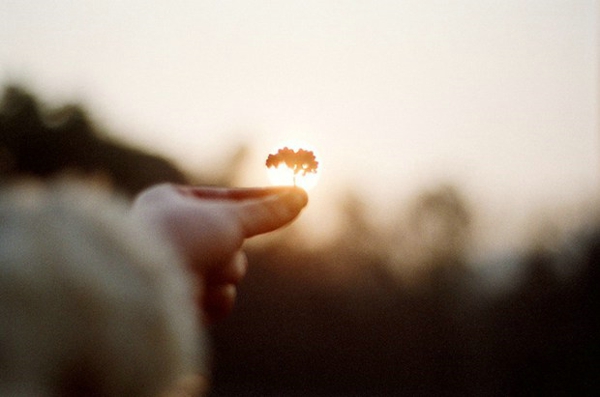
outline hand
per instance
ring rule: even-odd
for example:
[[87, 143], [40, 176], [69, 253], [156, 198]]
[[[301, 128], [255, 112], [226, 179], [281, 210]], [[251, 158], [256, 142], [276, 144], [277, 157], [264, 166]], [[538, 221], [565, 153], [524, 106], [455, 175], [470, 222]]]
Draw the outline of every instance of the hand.
[[210, 323], [222, 318], [231, 312], [235, 301], [237, 286], [246, 273], [247, 261], [241, 247], [246, 238], [278, 229], [293, 220], [307, 203], [308, 199], [306, 192], [299, 188], [289, 187], [233, 189], [180, 186], [166, 184], [153, 187], [141, 193], [136, 199], [132, 209], [135, 216], [144, 218], [163, 231], [181, 252], [193, 271], [199, 278], [203, 286], [203, 292], [198, 299], [206, 321]]

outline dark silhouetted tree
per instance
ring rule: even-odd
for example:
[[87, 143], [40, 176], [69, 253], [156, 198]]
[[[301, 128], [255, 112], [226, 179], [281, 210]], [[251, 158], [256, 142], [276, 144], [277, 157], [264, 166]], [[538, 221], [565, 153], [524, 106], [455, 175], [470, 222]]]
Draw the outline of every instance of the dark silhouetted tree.
[[46, 178], [67, 172], [85, 175], [101, 174], [110, 179], [114, 187], [127, 194], [132, 195], [151, 185], [162, 182], [186, 183], [187, 179], [183, 173], [165, 159], [116, 142], [102, 135], [90, 120], [85, 110], [80, 105], [68, 105], [56, 110], [45, 110], [31, 93], [20, 87], [10, 86], [5, 89], [0, 108], [0, 171], [4, 178], [12, 178], [26, 175], [41, 178]]

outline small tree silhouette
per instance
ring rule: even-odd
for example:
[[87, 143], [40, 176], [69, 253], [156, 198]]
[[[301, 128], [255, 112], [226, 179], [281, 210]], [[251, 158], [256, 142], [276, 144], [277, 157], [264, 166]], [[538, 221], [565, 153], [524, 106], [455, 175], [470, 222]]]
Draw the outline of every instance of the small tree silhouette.
[[269, 154], [269, 155], [266, 161], [266, 166], [270, 168], [275, 167], [276, 168], [282, 164], [284, 164], [293, 171], [293, 183], [296, 187], [296, 175], [301, 174], [304, 176], [309, 173], [317, 173], [318, 163], [313, 152], [308, 150], [300, 149], [296, 151], [285, 146], [283, 149], [279, 149], [276, 154]]

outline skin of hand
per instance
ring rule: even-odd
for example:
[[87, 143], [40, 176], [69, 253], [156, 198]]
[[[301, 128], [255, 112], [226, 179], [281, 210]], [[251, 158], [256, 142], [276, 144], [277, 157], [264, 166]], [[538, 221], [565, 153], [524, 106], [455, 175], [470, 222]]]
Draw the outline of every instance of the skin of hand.
[[133, 203], [132, 213], [163, 232], [183, 255], [193, 273], [197, 276], [202, 285], [202, 292], [198, 299], [199, 306], [202, 310], [205, 321], [210, 324], [225, 317], [231, 312], [235, 301], [237, 286], [245, 275], [248, 266], [246, 257], [241, 248], [246, 238], [278, 229], [295, 219], [308, 202], [308, 197], [305, 191], [297, 187], [241, 188], [234, 189], [197, 187], [162, 184], [150, 188], [142, 192]]

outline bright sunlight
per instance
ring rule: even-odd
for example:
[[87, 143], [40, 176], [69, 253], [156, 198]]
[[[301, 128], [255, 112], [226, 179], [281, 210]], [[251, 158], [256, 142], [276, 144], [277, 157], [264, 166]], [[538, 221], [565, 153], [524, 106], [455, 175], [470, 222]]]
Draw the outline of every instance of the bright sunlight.
[[[301, 142], [284, 142], [275, 149], [269, 157], [267, 161], [269, 179], [273, 185], [282, 186], [295, 185], [308, 191], [315, 187], [319, 178], [320, 166], [318, 172], [316, 168], [319, 164], [316, 160], [316, 154], [312, 159], [314, 162], [314, 170], [308, 170], [308, 165], [304, 163], [299, 165], [300, 168], [295, 170], [285, 163], [282, 157], [286, 149], [292, 154], [298, 155], [300, 153], [309, 154], [315, 154], [314, 150], [311, 145]], [[268, 163], [272, 160], [271, 164]]]

